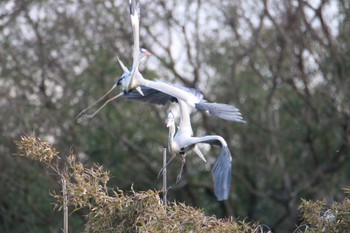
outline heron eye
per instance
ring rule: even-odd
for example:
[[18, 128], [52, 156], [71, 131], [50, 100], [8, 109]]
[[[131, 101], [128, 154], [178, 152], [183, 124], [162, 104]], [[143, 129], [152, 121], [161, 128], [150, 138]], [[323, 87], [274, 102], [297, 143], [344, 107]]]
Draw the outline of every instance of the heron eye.
[[117, 86], [121, 85], [122, 80], [126, 77], [123, 76], [121, 77], [116, 81], [117, 85]]

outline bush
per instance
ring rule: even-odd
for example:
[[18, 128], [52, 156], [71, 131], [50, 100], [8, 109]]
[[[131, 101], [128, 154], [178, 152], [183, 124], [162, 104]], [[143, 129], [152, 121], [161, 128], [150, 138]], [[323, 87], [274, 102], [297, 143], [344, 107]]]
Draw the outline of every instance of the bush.
[[247, 223], [243, 221], [236, 221], [232, 218], [228, 219], [218, 219], [214, 216], [205, 216], [204, 212], [200, 209], [194, 208], [181, 203], [174, 202], [163, 205], [160, 196], [160, 191], [152, 190], [141, 192], [136, 192], [132, 189], [130, 192], [126, 193], [118, 189], [114, 190], [108, 188], [107, 183], [110, 177], [108, 172], [104, 170], [102, 166], [95, 165], [91, 168], [85, 168], [81, 163], [76, 160], [76, 156], [72, 154], [68, 156], [67, 162], [63, 169], [59, 169], [58, 162], [59, 158], [58, 153], [52, 146], [38, 138], [31, 136], [24, 136], [16, 143], [20, 151], [19, 155], [27, 157], [39, 161], [54, 170], [66, 184], [67, 202], [63, 193], [54, 193], [53, 195], [57, 202], [55, 206], [59, 211], [67, 205], [74, 207], [73, 212], [84, 208], [88, 209], [87, 219], [84, 232], [248, 232], [264, 232], [264, 227], [254, 223]]

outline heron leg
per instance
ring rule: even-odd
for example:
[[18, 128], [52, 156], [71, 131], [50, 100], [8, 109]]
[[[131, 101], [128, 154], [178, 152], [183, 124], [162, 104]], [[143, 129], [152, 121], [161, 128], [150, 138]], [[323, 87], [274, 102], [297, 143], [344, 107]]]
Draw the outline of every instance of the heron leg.
[[169, 160], [164, 167], [162, 167], [158, 174], [157, 178], [159, 178], [168, 165], [171, 163], [176, 156], [176, 154], [172, 154], [172, 156]]
[[180, 171], [177, 177], [176, 182], [177, 183], [181, 180], [184, 166], [185, 164], [186, 158], [186, 154], [182, 154], [182, 158]]
[[109, 99], [97, 110], [92, 114], [88, 115], [90, 114], [84, 114], [84, 111], [83, 113], [82, 111], [83, 115], [79, 114], [79, 118], [77, 118], [77, 122], [80, 123], [84, 122], [85, 121], [89, 120], [95, 116], [102, 108], [115, 99], [116, 99], [122, 95], [124, 95], [124, 92], [122, 92], [117, 95]]
[[116, 86], [117, 85], [113, 85], [113, 87], [108, 91], [100, 98], [92, 104], [80, 112], [76, 117], [76, 119], [78, 119], [84, 114], [85, 114], [86, 111], [95, 105], [106, 97]]

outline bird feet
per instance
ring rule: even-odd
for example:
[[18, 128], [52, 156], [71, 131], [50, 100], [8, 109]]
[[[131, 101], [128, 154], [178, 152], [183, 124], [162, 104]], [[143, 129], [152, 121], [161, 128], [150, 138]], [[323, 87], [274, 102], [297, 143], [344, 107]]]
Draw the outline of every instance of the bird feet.
[[180, 171], [177, 177], [176, 182], [177, 183], [181, 180], [184, 166], [185, 164], [186, 158], [186, 154], [183, 154], [182, 157], [181, 166]]
[[162, 168], [159, 172], [157, 178], [159, 178], [163, 172], [170, 163], [176, 156], [176, 155], [177, 154], [173, 155], [172, 156], [169, 160], [163, 168], [162, 166]]
[[79, 117], [75, 118], [77, 119], [77, 123], [79, 123], [79, 124], [89, 120], [94, 117], [95, 114], [90, 115], [86, 114], [80, 114]]
[[87, 107], [86, 109], [82, 110], [76, 117], [75, 119], [78, 121], [78, 120], [81, 116], [85, 114], [88, 109]]
[[162, 167], [157, 176], [158, 179], [166, 168], [166, 166]]
[[180, 179], [181, 181], [182, 175], [182, 170], [178, 175], [176, 179], [176, 184], [179, 183]]

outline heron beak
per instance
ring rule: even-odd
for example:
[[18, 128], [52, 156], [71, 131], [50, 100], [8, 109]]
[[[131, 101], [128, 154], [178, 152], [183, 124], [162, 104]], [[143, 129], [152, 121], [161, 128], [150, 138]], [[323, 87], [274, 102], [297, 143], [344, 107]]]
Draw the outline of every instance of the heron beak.
[[149, 52], [150, 51], [144, 50], [143, 53], [145, 56], [149, 56], [153, 54]]

